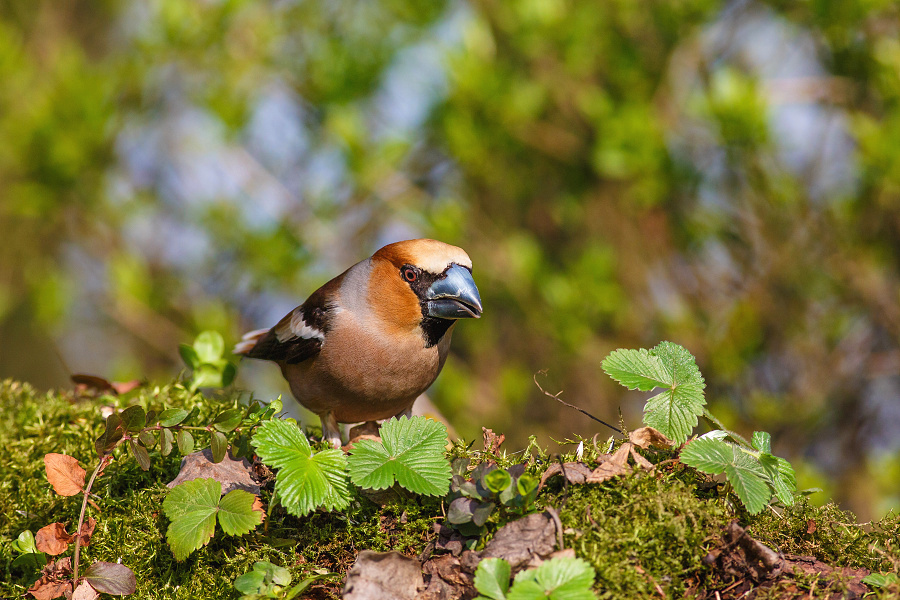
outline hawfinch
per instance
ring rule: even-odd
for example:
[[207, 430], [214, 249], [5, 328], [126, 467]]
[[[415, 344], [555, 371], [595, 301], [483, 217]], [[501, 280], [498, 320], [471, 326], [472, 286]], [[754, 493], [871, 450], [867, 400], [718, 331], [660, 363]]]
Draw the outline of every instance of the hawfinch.
[[410, 414], [414, 400], [434, 382], [447, 358], [453, 328], [458, 318], [480, 318], [482, 307], [480, 296], [471, 274], [472, 262], [464, 250], [432, 239], [416, 239], [389, 244], [322, 286], [272, 328], [248, 332], [234, 350], [235, 354], [277, 362], [297, 401], [321, 417], [323, 437], [335, 447], [341, 446], [339, 423], [354, 423]]

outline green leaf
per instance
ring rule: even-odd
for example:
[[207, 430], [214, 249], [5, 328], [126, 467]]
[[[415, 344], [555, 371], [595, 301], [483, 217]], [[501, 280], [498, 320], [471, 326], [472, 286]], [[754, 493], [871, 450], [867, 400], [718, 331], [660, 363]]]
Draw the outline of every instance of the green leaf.
[[145, 471], [148, 471], [150, 466], [150, 458], [147, 450], [143, 445], [136, 443], [133, 439], [128, 439], [128, 446], [132, 454], [136, 460], [140, 468]]
[[684, 347], [668, 342], [662, 342], [651, 350], [615, 350], [602, 363], [604, 371], [627, 388], [647, 391], [659, 387], [667, 390], [647, 400], [644, 409], [644, 423], [658, 430], [678, 443], [685, 442], [698, 422], [698, 416], [703, 414], [705, 383], [692, 355]]
[[253, 509], [255, 495], [243, 490], [232, 490], [219, 501], [218, 521], [226, 535], [242, 535], [252, 530], [262, 522], [262, 512]]
[[193, 347], [186, 344], [179, 344], [179, 354], [186, 365], [193, 370], [201, 363], [200, 359], [196, 351]]
[[16, 540], [11, 543], [11, 546], [17, 551], [24, 554], [31, 553], [38, 553], [38, 552], [34, 535], [30, 530], [26, 530], [19, 534]]
[[171, 408], [165, 410], [159, 415], [158, 420], [159, 424], [163, 427], [171, 427], [180, 424], [186, 419], [189, 414], [187, 410], [180, 408]]
[[244, 410], [240, 408], [236, 408], [227, 410], [218, 415], [213, 422], [213, 427], [219, 431], [227, 433], [233, 431], [241, 423], [244, 414]]
[[144, 430], [139, 433], [138, 439], [143, 446], [147, 448], [153, 448], [156, 444], [156, 438], [149, 430]]
[[786, 506], [794, 505], [794, 493], [796, 490], [796, 483], [793, 469], [789, 462], [784, 459], [768, 454], [763, 453], [759, 457], [759, 461], [764, 469], [767, 476], [767, 481], [770, 485], [778, 499]]
[[488, 558], [481, 561], [478, 565], [474, 579], [474, 584], [478, 592], [484, 596], [493, 600], [505, 600], [510, 584], [510, 580], [511, 570], [510, 565], [505, 559], [499, 558]]
[[552, 600], [594, 600], [597, 596], [591, 591], [595, 575], [594, 570], [589, 563], [579, 558], [556, 558], [545, 562], [537, 569], [523, 571], [518, 574], [507, 596], [507, 600], [543, 600], [548, 598]]
[[235, 589], [245, 595], [259, 595], [265, 584], [265, 573], [259, 570], [254, 569], [237, 577], [234, 582]]
[[192, 453], [194, 448], [194, 440], [189, 431], [182, 429], [177, 432], [176, 438], [179, 451], [182, 455], [188, 455]]
[[175, 486], [163, 501], [163, 508], [170, 521], [167, 531], [167, 539], [175, 557], [179, 561], [183, 560], [195, 550], [206, 544], [213, 535], [221, 490], [221, 484], [213, 479], [197, 479]]
[[124, 427], [120, 416], [117, 412], [107, 416], [104, 432], [95, 442], [95, 448], [101, 456], [113, 450], [118, 442], [124, 437]]
[[168, 456], [172, 451], [174, 443], [174, 436], [171, 430], [166, 428], [160, 430], [160, 451], [163, 456]]
[[732, 444], [713, 438], [699, 438], [693, 440], [685, 446], [679, 457], [682, 463], [709, 474], [718, 474], [724, 472], [725, 466], [731, 463], [733, 455]]
[[770, 488], [760, 476], [746, 465], [727, 465], [724, 472], [739, 498], [751, 514], [757, 514], [765, 508], [772, 494]]
[[447, 442], [447, 431], [445, 426], [439, 422], [424, 417], [402, 418], [392, 418], [381, 426], [381, 443], [366, 439], [356, 443], [348, 460], [351, 480], [360, 487], [374, 489], [384, 489], [393, 485], [395, 480], [403, 487], [416, 493], [435, 496], [445, 495], [449, 488], [451, 473], [449, 461], [445, 457], [444, 448]]
[[202, 363], [194, 370], [190, 388], [193, 391], [199, 388], [217, 388], [224, 387], [222, 374], [223, 375], [222, 369], [214, 365], [206, 363]]
[[888, 587], [892, 585], [900, 584], [900, 577], [895, 573], [871, 573], [863, 578], [862, 581], [867, 584], [877, 587]]
[[314, 454], [306, 438], [296, 425], [282, 420], [272, 420], [263, 423], [252, 438], [251, 443], [264, 463], [279, 470], [276, 479], [275, 492], [289, 513], [302, 517], [321, 505], [329, 510], [342, 509], [348, 507], [350, 494], [346, 476], [347, 462], [342, 450], [330, 449]]
[[487, 473], [483, 478], [484, 483], [487, 488], [493, 492], [498, 494], [504, 490], [512, 484], [512, 479], [508, 471], [501, 468], [499, 468]]
[[680, 461], [703, 472], [714, 474], [724, 473], [741, 501], [751, 514], [756, 514], [764, 508], [772, 495], [772, 491], [766, 481], [766, 471], [758, 459], [734, 444], [714, 439], [694, 439], [681, 451]]
[[205, 363], [214, 363], [222, 357], [225, 349], [224, 341], [221, 335], [215, 331], [203, 331], [198, 335], [193, 344], [193, 347], [200, 362]]
[[752, 446], [757, 450], [764, 453], [771, 454], [771, 436], [768, 432], [758, 431], [754, 431], [751, 441]]
[[225, 457], [228, 445], [227, 439], [224, 434], [218, 431], [210, 431], [210, 447], [213, 459], [213, 463], [220, 463]]
[[105, 562], [95, 562], [85, 570], [84, 577], [95, 590], [108, 594], [121, 596], [133, 594], [136, 589], [136, 578], [134, 573], [127, 567], [121, 564]]
[[602, 368], [609, 376], [628, 389], [636, 389], [642, 391], [649, 391], [657, 387], [668, 387], [670, 383], [670, 377], [659, 358], [645, 349], [619, 349], [614, 351], [602, 361]]
[[122, 425], [126, 432], [130, 434], [135, 434], [143, 429], [146, 415], [144, 409], [138, 405], [132, 405], [121, 411], [120, 416], [122, 420]]

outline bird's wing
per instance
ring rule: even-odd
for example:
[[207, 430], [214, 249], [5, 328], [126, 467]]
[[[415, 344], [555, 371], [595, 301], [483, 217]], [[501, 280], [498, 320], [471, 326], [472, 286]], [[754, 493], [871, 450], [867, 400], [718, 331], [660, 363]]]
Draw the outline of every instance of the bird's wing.
[[339, 281], [333, 280], [312, 294], [301, 306], [291, 311], [271, 329], [254, 331], [245, 335], [242, 342], [236, 346], [235, 353], [252, 358], [296, 364], [314, 357], [318, 354], [324, 342], [336, 309], [330, 298]]

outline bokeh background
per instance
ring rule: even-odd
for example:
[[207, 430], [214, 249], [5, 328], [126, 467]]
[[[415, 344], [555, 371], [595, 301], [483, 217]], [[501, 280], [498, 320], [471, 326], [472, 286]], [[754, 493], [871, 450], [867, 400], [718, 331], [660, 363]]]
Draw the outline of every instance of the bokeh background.
[[[698, 357], [712, 410], [738, 431], [769, 430], [775, 451], [797, 465], [801, 487], [824, 487], [814, 500], [834, 499], [866, 520], [900, 507], [900, 9], [894, 1], [532, 0], [1, 0], [0, 10], [0, 376], [24, 379], [44, 388], [68, 385], [69, 372], [88, 372], [116, 379], [171, 379], [181, 368], [176, 345], [214, 328], [232, 342], [245, 330], [272, 324], [324, 281], [389, 241], [425, 235], [463, 246], [473, 258], [486, 316], [456, 328], [452, 357], [430, 395], [463, 436], [477, 439], [482, 425], [507, 433], [510, 450], [522, 447], [533, 432], [543, 443], [598, 431], [593, 422], [541, 395], [531, 380], [536, 370], [549, 369], [543, 386], [604, 419], [639, 425], [643, 394], [626, 392], [601, 373], [601, 360], [617, 347], [650, 347], [665, 339], [684, 345]], [[271, 365], [244, 363], [237, 383], [264, 398], [287, 390]]]

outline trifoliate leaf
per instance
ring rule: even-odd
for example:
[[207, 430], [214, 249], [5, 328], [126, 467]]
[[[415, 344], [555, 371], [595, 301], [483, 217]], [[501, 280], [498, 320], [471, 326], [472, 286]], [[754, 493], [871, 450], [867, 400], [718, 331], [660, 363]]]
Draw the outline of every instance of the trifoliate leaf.
[[707, 473], [713, 474], [724, 473], [742, 502], [751, 514], [756, 514], [764, 508], [770, 499], [772, 492], [765, 480], [766, 472], [757, 458], [749, 454], [736, 445], [713, 439], [695, 439], [688, 444], [681, 453], [680, 460], [685, 464]]
[[226, 535], [242, 535], [252, 530], [262, 522], [262, 512], [252, 509], [256, 496], [244, 490], [232, 490], [219, 501], [218, 519], [221, 526]]
[[644, 410], [644, 422], [678, 443], [685, 442], [698, 421], [697, 417], [702, 414], [705, 403], [703, 392], [705, 384], [693, 357], [684, 347], [669, 342], [662, 342], [651, 350], [615, 350], [602, 363], [604, 371], [627, 388], [648, 391], [659, 387], [667, 390], [647, 400]]
[[212, 478], [200, 478], [175, 486], [163, 502], [164, 511], [171, 522], [167, 530], [167, 539], [177, 560], [183, 560], [195, 550], [206, 544], [213, 535], [217, 516], [226, 535], [241, 535], [248, 532], [261, 523], [262, 513], [253, 509], [254, 495], [242, 490], [234, 490], [221, 498], [221, 483]]
[[356, 442], [348, 460], [351, 479], [358, 486], [377, 490], [390, 487], [396, 480], [402, 487], [419, 494], [439, 496], [447, 493], [451, 476], [450, 465], [444, 454], [444, 448], [447, 442], [447, 431], [445, 426], [439, 422], [424, 417], [402, 418], [393, 418], [383, 424], [380, 431], [382, 441], [363, 440]]
[[492, 600], [505, 600], [510, 583], [511, 568], [509, 562], [501, 558], [486, 558], [479, 563], [474, 578], [474, 584], [478, 592], [484, 596]]
[[507, 600], [596, 600], [596, 595], [591, 591], [595, 575], [594, 570], [585, 560], [577, 558], [556, 558], [545, 562], [538, 569], [522, 571], [516, 576], [512, 587], [507, 596]]
[[183, 560], [195, 550], [206, 544], [213, 535], [221, 490], [220, 483], [213, 479], [197, 479], [180, 485], [172, 489], [163, 502], [164, 511], [171, 522], [167, 530], [167, 540], [177, 560]]
[[297, 516], [302, 516], [321, 506], [329, 510], [342, 509], [348, 507], [350, 494], [346, 476], [347, 462], [341, 450], [331, 449], [314, 454], [306, 438], [296, 425], [277, 419], [264, 422], [253, 437], [251, 443], [264, 463], [279, 470], [276, 479], [275, 491], [288, 512]]

